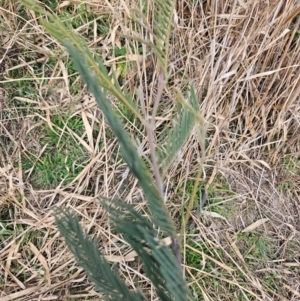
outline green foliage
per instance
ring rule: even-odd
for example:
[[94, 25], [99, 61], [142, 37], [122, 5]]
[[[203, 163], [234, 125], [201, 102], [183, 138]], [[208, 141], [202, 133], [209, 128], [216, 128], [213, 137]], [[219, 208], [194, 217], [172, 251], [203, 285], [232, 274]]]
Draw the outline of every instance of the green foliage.
[[48, 6], [49, 8], [53, 10], [56, 9], [57, 5], [58, 5], [58, 1], [56, 0], [44, 0], [43, 3], [44, 1], [44, 5]]
[[238, 239], [238, 244], [244, 251], [246, 261], [249, 265], [261, 263], [265, 263], [267, 259], [273, 259], [274, 251], [274, 250], [270, 241], [258, 233], [254, 232], [252, 233], [247, 234], [241, 233], [239, 233], [237, 237]]
[[120, 75], [123, 76], [125, 75], [127, 68], [127, 63], [125, 59], [124, 61], [124, 56], [125, 56], [127, 52], [126, 47], [122, 47], [120, 48], [116, 46], [115, 48], [114, 46], [114, 53], [115, 57], [120, 57], [120, 59], [117, 63], [118, 68], [120, 71]]
[[[44, 187], [55, 187], [62, 182], [66, 184], [70, 183], [80, 172], [83, 168], [81, 165], [74, 166], [74, 157], [63, 154], [58, 150], [54, 150], [51, 154], [45, 154], [41, 159], [37, 161], [35, 166], [34, 171], [33, 177], [35, 184], [40, 185]], [[27, 167], [31, 163], [26, 162]], [[76, 159], [81, 157], [80, 156], [76, 156]], [[72, 153], [72, 155], [76, 155], [76, 153]]]
[[214, 182], [211, 184], [208, 190], [208, 199], [209, 211], [217, 213], [226, 218], [234, 217], [232, 216], [236, 215], [236, 206], [234, 206], [234, 202], [232, 201], [228, 201], [224, 202], [225, 199], [232, 198], [235, 194], [230, 190], [229, 186], [223, 183], [225, 181], [218, 175], [217, 175]]
[[154, 22], [153, 26], [155, 41], [155, 48], [157, 57], [164, 72], [167, 73], [168, 63], [168, 58], [169, 42], [171, 30], [172, 20], [175, 2], [174, 0], [156, 0], [154, 3]]
[[[48, 125], [45, 127], [40, 129], [40, 134], [44, 136], [47, 139], [41, 139], [41, 146], [46, 148], [40, 157], [38, 153], [30, 155], [22, 160], [23, 168], [26, 170], [33, 168], [31, 176], [35, 184], [48, 188], [55, 187], [61, 183], [68, 184], [83, 170], [83, 163], [86, 157], [86, 155], [82, 147], [79, 146], [77, 141], [72, 137], [72, 133], [82, 136], [84, 127], [82, 119], [76, 116], [69, 118], [67, 116], [63, 117], [59, 115], [54, 115], [51, 119], [53, 126], [51, 129]], [[68, 127], [70, 131], [65, 130], [64, 127]]]
[[[297, 181], [294, 180], [297, 179], [300, 172], [299, 167], [300, 157], [293, 153], [291, 154], [286, 154], [282, 160], [282, 164], [284, 168], [283, 172], [285, 176], [276, 185], [278, 190], [285, 191], [289, 191], [295, 187], [297, 182]], [[299, 145], [300, 147], [300, 142]]]
[[[182, 147], [186, 141], [195, 123], [195, 115], [191, 111], [187, 109], [183, 106], [180, 106], [179, 113], [179, 117], [174, 127], [167, 135], [168, 139], [167, 140], [167, 147], [166, 154], [167, 154], [163, 160], [164, 170], [171, 164], [178, 152]], [[193, 87], [191, 85], [190, 90], [190, 97], [188, 97], [190, 103], [189, 104], [195, 112], [198, 112], [199, 110], [198, 104]]]
[[9, 221], [11, 220], [11, 216], [14, 214], [13, 209], [10, 208], [5, 206], [6, 207], [2, 207], [0, 211], [0, 236], [2, 239], [2, 241], [0, 243], [0, 250], [4, 245], [4, 241], [9, 237], [11, 237], [16, 234], [15, 233], [12, 223], [8, 222]]
[[116, 46], [115, 45], [114, 50], [115, 56], [117, 57], [126, 55], [127, 51], [125, 47], [122, 47], [120, 48]]
[[[16, 107], [25, 106], [24, 102], [20, 101], [19, 102], [14, 99], [16, 97], [21, 97], [28, 98], [32, 100], [37, 100], [39, 97], [39, 93], [37, 93], [39, 80], [37, 79], [43, 78], [43, 81], [45, 84], [50, 80], [46, 78], [51, 75], [55, 66], [57, 59], [56, 57], [50, 57], [42, 63], [38, 61], [39, 55], [35, 52], [26, 52], [22, 49], [15, 48], [16, 55], [11, 57], [7, 59], [7, 61], [9, 68], [14, 67], [19, 64], [17, 63], [22, 56], [22, 61], [31, 62], [30, 67], [29, 65], [25, 65], [17, 69], [14, 69], [7, 72], [7, 76], [8, 80], [5, 85], [5, 88], [8, 93], [8, 99], [11, 100]], [[29, 37], [29, 42], [35, 44], [36, 42], [37, 35], [33, 35]], [[40, 92], [44, 94], [45, 90]], [[51, 49], [51, 43], [49, 47]]]
[[[106, 94], [108, 92], [117, 98], [141, 123], [145, 124], [131, 96], [121, 89], [113, 73], [112, 78], [108, 76], [108, 71], [99, 56], [91, 52], [82, 40], [72, 32], [72, 24], [64, 23], [57, 17], [43, 10], [34, 2], [30, 0], [24, 0], [23, 2], [37, 12], [48, 18], [47, 22], [42, 21], [45, 28], [59, 41], [65, 46], [72, 59], [74, 66], [92, 94], [105, 117], [113, 133], [117, 137], [121, 153], [131, 172], [138, 180], [139, 184], [143, 191], [149, 207], [149, 220], [143, 216], [131, 206], [127, 205], [120, 201], [103, 199], [101, 204], [108, 212], [111, 225], [116, 232], [123, 235], [124, 240], [131, 245], [143, 262], [146, 275], [152, 282], [156, 289], [157, 296], [163, 301], [181, 301], [188, 300], [188, 292], [180, 266], [180, 253], [174, 226], [164, 203], [148, 169], [124, 128], [124, 126], [113, 109]], [[80, 265], [84, 268], [90, 280], [94, 282], [97, 289], [105, 295], [106, 300], [145, 300], [144, 296], [138, 292], [131, 291], [117, 273], [113, 272], [104, 257], [99, 253], [98, 248], [84, 232], [76, 219], [69, 211], [56, 208], [55, 213], [56, 223], [68, 246]], [[174, 1], [166, 1], [156, 0], [154, 6], [154, 29], [156, 46], [154, 48], [163, 73], [161, 78], [163, 82], [167, 73], [168, 63], [168, 50], [171, 22], [174, 6]], [[188, 137], [197, 117], [198, 111], [197, 100], [193, 88], [190, 89], [190, 102], [186, 102], [178, 92], [178, 99], [182, 106], [179, 119], [176, 126], [170, 135], [165, 161], [169, 165]], [[161, 243], [160, 238], [170, 237], [172, 242], [172, 249]], [[114, 49], [116, 56], [126, 55], [126, 48]]]
[[154, 223], [169, 235], [173, 235], [174, 228], [157, 190], [154, 185], [149, 172], [147, 169], [145, 164], [140, 157], [137, 150], [132, 143], [119, 120], [113, 110], [103, 91], [100, 89], [97, 78], [89, 69], [84, 53], [80, 53], [70, 42], [66, 41], [65, 45], [73, 59], [76, 67], [89, 89], [93, 94], [98, 105], [104, 114], [112, 130], [118, 139], [121, 153], [124, 159], [134, 176], [138, 179], [140, 184], [149, 203], [149, 207], [153, 214], [152, 218]]
[[182, 278], [181, 270], [179, 269], [174, 255], [171, 250], [157, 239], [157, 231], [148, 220], [130, 206], [121, 202], [116, 201], [110, 202], [106, 199], [105, 207], [109, 214], [112, 225], [117, 232], [123, 234], [124, 239], [129, 243], [138, 254], [144, 263], [146, 274], [156, 288], [157, 294], [161, 300], [186, 300], [187, 294], [187, 289]]
[[[84, 41], [80, 36], [73, 34], [72, 26], [68, 23], [62, 23], [59, 17], [44, 10], [33, 0], [23, 0], [23, 3], [29, 7], [42, 15], [47, 17], [49, 21], [40, 20], [41, 22], [51, 35], [64, 45], [67, 40], [72, 43], [80, 53], [85, 53], [85, 60], [87, 64], [95, 74], [97, 78], [97, 84], [104, 88], [114, 96], [122, 103], [126, 105], [135, 115], [138, 118], [143, 122], [143, 120], [136, 105], [133, 101], [132, 97], [128, 94], [121, 90], [117, 80], [112, 81], [108, 75], [108, 71], [104, 65], [102, 60], [97, 54], [93, 54], [86, 46]], [[113, 78], [115, 77], [113, 73]]]
[[[95, 16], [94, 12], [87, 9], [82, 5], [74, 9], [71, 13], [65, 10], [58, 14], [59, 19], [68, 26], [70, 26], [74, 29], [77, 29], [81, 27], [85, 28], [80, 30], [80, 33], [85, 36], [94, 36], [94, 24]], [[97, 18], [96, 31], [98, 35], [103, 36], [107, 35], [109, 32], [109, 25], [106, 18], [102, 16]]]
[[[182, 278], [181, 270], [179, 269], [174, 255], [168, 247], [159, 241], [156, 237], [157, 231], [150, 222], [130, 206], [115, 200], [112, 202], [104, 198], [102, 204], [108, 212], [113, 227], [118, 233], [123, 234], [124, 239], [129, 243], [138, 254], [144, 263], [145, 272], [156, 288], [156, 292], [160, 299], [164, 301], [173, 300], [178, 301], [187, 300], [187, 289]], [[56, 208], [55, 210], [56, 222], [61, 233], [64, 237], [67, 244], [70, 249], [75, 256], [78, 263], [86, 270], [90, 280], [96, 284], [96, 288], [106, 295], [107, 300], [144, 300], [139, 292], [134, 292], [130, 291], [118, 275], [111, 271], [109, 264], [99, 252], [98, 248], [82, 230], [77, 220], [69, 211]]]
[[37, 99], [36, 91], [36, 87], [35, 83], [31, 80], [31, 75], [27, 72], [23, 72], [19, 70], [13, 70], [9, 72], [8, 76], [13, 79], [17, 79], [6, 84], [6, 88], [9, 92], [9, 98], [12, 99], [17, 96], [18, 97], [23, 97], [33, 99]]
[[84, 268], [90, 280], [94, 282], [97, 289], [107, 296], [105, 300], [129, 300], [138, 301], [143, 300], [142, 296], [139, 293], [130, 291], [124, 281], [115, 273], [111, 270], [110, 266], [103, 256], [99, 252], [98, 248], [91, 240], [86, 233], [84, 233], [77, 219], [68, 211], [57, 208], [55, 211], [56, 223], [67, 244], [80, 266]]

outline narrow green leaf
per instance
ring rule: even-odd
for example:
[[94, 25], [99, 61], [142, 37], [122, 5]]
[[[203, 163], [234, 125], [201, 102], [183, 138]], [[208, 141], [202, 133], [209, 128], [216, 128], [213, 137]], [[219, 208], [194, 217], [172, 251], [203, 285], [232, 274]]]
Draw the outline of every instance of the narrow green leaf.
[[117, 232], [122, 234], [124, 239], [129, 243], [138, 254], [143, 261], [146, 274], [156, 288], [157, 294], [162, 301], [169, 301], [173, 300], [178, 301], [182, 301], [187, 300], [188, 293], [187, 288], [180, 269], [173, 253], [169, 247], [162, 244], [156, 236], [156, 231], [146, 218], [144, 217], [131, 206], [116, 200], [110, 202], [106, 199], [102, 203], [109, 214], [110, 221], [113, 227]]
[[156, 0], [154, 3], [154, 16], [153, 27], [155, 43], [154, 51], [159, 61], [160, 65], [162, 69], [167, 75], [168, 61], [169, 43], [171, 31], [172, 19], [175, 3], [175, 1], [171, 0]]
[[56, 208], [54, 212], [56, 223], [60, 232], [64, 238], [68, 247], [75, 257], [79, 265], [83, 267], [88, 276], [89, 279], [95, 283], [95, 288], [106, 295], [105, 300], [124, 300], [142, 301], [143, 299], [140, 294], [129, 290], [125, 282], [116, 274], [112, 271], [110, 265], [99, 251], [98, 248], [83, 231], [77, 219], [67, 210]]
[[82, 78], [94, 96], [97, 103], [104, 114], [111, 128], [118, 139], [122, 156], [133, 174], [138, 180], [142, 188], [149, 205], [152, 215], [152, 219], [153, 223], [168, 235], [173, 236], [175, 232], [172, 221], [163, 202], [161, 199], [148, 170], [145, 164], [141, 158], [120, 121], [112, 109], [109, 101], [108, 101], [100, 87], [99, 83], [95, 74], [88, 65], [86, 57], [86, 53], [79, 50], [69, 41], [65, 40], [64, 44], [66, 47], [73, 60], [74, 64]]
[[[175, 125], [175, 127], [168, 132], [167, 137], [168, 137], [166, 149], [166, 155], [162, 160], [163, 165], [165, 171], [170, 164], [171, 164], [182, 147], [187, 140], [190, 135], [192, 130], [195, 123], [195, 114], [188, 109], [184, 105], [180, 106], [179, 117]], [[190, 89], [189, 100], [189, 104], [194, 111], [198, 113], [199, 112], [199, 108], [196, 96], [192, 85]], [[178, 96], [182, 98], [181, 102], [185, 102], [182, 95]]]

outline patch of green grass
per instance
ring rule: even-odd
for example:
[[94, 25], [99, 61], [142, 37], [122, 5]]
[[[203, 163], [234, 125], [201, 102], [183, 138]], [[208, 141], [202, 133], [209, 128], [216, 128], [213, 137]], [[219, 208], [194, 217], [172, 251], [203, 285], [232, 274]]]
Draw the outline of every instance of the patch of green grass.
[[283, 163], [285, 167], [285, 170], [288, 172], [295, 172], [296, 170], [296, 162], [295, 158], [296, 159], [294, 155], [288, 155], [283, 158]]
[[[23, 239], [22, 243], [26, 245], [30, 242], [32, 243], [39, 249], [42, 245], [44, 234], [43, 232], [36, 230], [28, 230], [23, 237]], [[25, 229], [24, 229], [22, 225], [21, 224], [19, 229], [20, 233], [23, 233]]]
[[58, 1], [56, 0], [44, 0], [43, 2], [45, 6], [48, 6], [51, 10], [55, 10], [56, 9], [58, 5]]
[[[120, 48], [117, 46], [115, 46], [113, 50], [114, 56], [117, 58], [125, 56], [127, 54], [127, 50], [125, 46], [123, 46]], [[123, 62], [120, 62], [118, 65], [118, 66], [123, 65], [125, 64], [126, 66], [126, 62], [123, 57], [122, 60], [123, 58]]]
[[[185, 264], [188, 266], [201, 270], [203, 266], [203, 258], [201, 254], [202, 251], [204, 250], [208, 251], [205, 246], [201, 246], [201, 244], [197, 244], [192, 241], [188, 240], [187, 243], [188, 244], [195, 249], [199, 251], [199, 252], [193, 250], [189, 248], [186, 249], [186, 255], [185, 260], [186, 260]], [[193, 301], [204, 300], [202, 293], [197, 283], [194, 283], [190, 286], [191, 296], [194, 296], [190, 299]], [[196, 270], [191, 272], [193, 273], [195, 278], [197, 279], [197, 274]], [[206, 267], [206, 271], [213, 267], [211, 265], [209, 262], [209, 266]], [[192, 282], [192, 278], [188, 277], [187, 281], [188, 281]]]
[[264, 274], [263, 272], [261, 279], [263, 284], [267, 287], [272, 291], [279, 293], [283, 296], [287, 297], [287, 296], [284, 290], [278, 286], [279, 275], [278, 275], [274, 272], [265, 272]]
[[[210, 186], [207, 193], [208, 193], [207, 200], [204, 206], [209, 206], [209, 211], [215, 212], [221, 215], [226, 218], [233, 217], [236, 213], [236, 208], [232, 202], [225, 202], [223, 201], [235, 195], [230, 189], [229, 185], [222, 183], [225, 181], [219, 176], [217, 176], [214, 182]], [[188, 180], [185, 187], [185, 191], [183, 191], [184, 185], [179, 189], [179, 195], [182, 196], [184, 192], [185, 197], [189, 199], [192, 195], [193, 189], [194, 189], [195, 181], [193, 180]], [[196, 209], [200, 206], [200, 202], [203, 196], [204, 187], [204, 183], [200, 183], [195, 199], [194, 208], [192, 209]]]
[[35, 167], [35, 173], [34, 177], [37, 185], [46, 185], [57, 186], [62, 180], [66, 184], [70, 183], [83, 169], [83, 166], [79, 164], [76, 164], [76, 160], [78, 160], [81, 154], [80, 151], [75, 153], [72, 149], [66, 156], [61, 154], [60, 150], [56, 150], [50, 154], [44, 155], [41, 160], [38, 161]]
[[300, 157], [298, 157], [293, 154], [288, 154], [290, 155], [286, 155], [283, 159], [282, 165], [284, 166], [284, 177], [279, 183], [277, 186], [277, 189], [283, 191], [287, 191], [293, 189], [295, 185], [294, 178], [295, 177], [300, 174], [300, 164], [299, 166]]
[[274, 248], [271, 243], [269, 239], [260, 234], [255, 232], [249, 233], [238, 233], [237, 239], [238, 245], [242, 251], [244, 255], [245, 260], [247, 264], [251, 265], [255, 265], [262, 264], [266, 262], [266, 260], [273, 259], [274, 252]]
[[[13, 222], [14, 218], [14, 209], [6, 206], [0, 209], [0, 237], [1, 237], [3, 241], [9, 242], [10, 241], [20, 234], [24, 233], [28, 225], [16, 224]], [[37, 247], [39, 247], [42, 243], [42, 242], [44, 235], [43, 233], [37, 230], [29, 230], [22, 236], [22, 240], [21, 244], [26, 245], [30, 242], [31, 242]], [[0, 248], [1, 250], [2, 244], [1, 239], [0, 241]]]
[[[189, 198], [192, 196], [193, 188], [194, 190], [195, 181], [191, 179], [189, 179], [186, 181], [187, 182], [182, 184], [178, 191], [179, 196], [186, 196], [184, 197]], [[198, 188], [198, 190], [196, 196], [196, 200], [200, 200], [200, 199], [202, 195], [202, 191], [204, 187], [204, 184], [200, 184]], [[198, 205], [198, 201], [195, 205], [196, 206]]]
[[15, 233], [12, 222], [11, 222], [13, 214], [13, 209], [6, 206], [0, 209], [0, 236], [2, 239], [0, 242], [0, 250], [3, 246], [4, 248], [3, 242], [2, 240], [7, 241], [12, 237], [16, 234]]
[[[183, 201], [181, 210], [180, 215], [180, 228], [183, 228], [183, 226], [185, 222], [186, 209], [189, 204], [193, 191], [195, 183], [195, 180], [191, 179], [186, 180], [188, 181], [182, 183], [179, 188], [177, 192], [178, 199]], [[199, 207], [204, 185], [203, 183], [200, 183], [199, 187], [198, 185], [198, 190], [196, 194], [192, 209], [195, 210]], [[159, 159], [164, 158], [164, 152], [163, 151], [159, 152], [158, 151], [158, 155]]]
[[61, 21], [65, 22], [74, 29], [78, 29], [80, 27], [85, 26], [80, 33], [87, 37], [94, 35], [94, 21], [96, 18], [96, 31], [99, 36], [105, 36], [109, 33], [110, 29], [110, 15], [101, 15], [100, 17], [95, 14], [93, 10], [83, 5], [78, 6], [69, 6], [57, 15]]
[[120, 118], [122, 118], [126, 119], [133, 123], [135, 119], [135, 117], [131, 110], [129, 109], [128, 108], [128, 107], [121, 103], [121, 104], [118, 105], [118, 111], [117, 109], [116, 113]]
[[[47, 48], [51, 49], [55, 52], [55, 57], [51, 57], [44, 61], [37, 61], [30, 65], [30, 73], [27, 65], [16, 70], [12, 70], [8, 72], [7, 76], [15, 81], [6, 83], [5, 88], [11, 101], [15, 96], [24, 97], [36, 100], [38, 96], [37, 92], [39, 88], [31, 73], [33, 71], [36, 78], [50, 77], [59, 57], [62, 60], [67, 70], [69, 77], [69, 86], [71, 92], [75, 94], [79, 92], [82, 88], [82, 82], [77, 80], [77, 72], [68, 56], [63, 56], [62, 53], [56, 53], [55, 43], [51, 42], [47, 44]], [[73, 29], [83, 28], [79, 32], [83, 37], [89, 40], [94, 36], [95, 23], [92, 21], [96, 20], [97, 32], [97, 36], [105, 36], [109, 33], [110, 27], [110, 14], [96, 15], [92, 9], [84, 5], [70, 5], [56, 12], [58, 16], [63, 22], [67, 22]], [[13, 51], [16, 51], [17, 55], [7, 59], [6, 63], [8, 63], [10, 68], [25, 62], [32, 62], [44, 56], [38, 52], [17, 48]], [[18, 22], [19, 26], [32, 17], [28, 13], [27, 9], [22, 5], [18, 5], [17, 9], [19, 17]], [[45, 0], [44, 5], [53, 10], [57, 7], [59, 1], [53, 0]], [[34, 44], [40, 39], [40, 35], [28, 31], [29, 36], [28, 41]], [[42, 84], [46, 85], [50, 79], [44, 79]], [[123, 53], [125, 48], [122, 47], [118, 52]], [[31, 28], [27, 26], [29, 31]], [[22, 60], [20, 61], [21, 56]], [[76, 84], [74, 85], [75, 80]]]
[[115, 46], [114, 49], [114, 53], [115, 57], [125, 56], [127, 52], [127, 51], [126, 47], [122, 47], [120, 48], [117, 46]]
[[14, 97], [20, 97], [29, 98], [35, 100], [36, 100], [38, 95], [36, 85], [30, 73], [24, 69], [16, 69], [18, 70], [13, 70], [9, 72], [8, 73], [8, 77], [15, 80], [10, 82], [6, 83], [5, 88], [7, 92], [8, 98], [8, 100], [13, 100]]
[[[188, 241], [187, 244], [193, 248], [195, 250], [193, 250], [189, 248], [186, 249], [186, 256], [185, 260], [187, 265], [198, 269], [202, 269], [203, 265], [203, 258], [201, 254], [202, 252], [207, 253], [211, 253], [211, 249], [210, 251], [205, 244], [200, 243], [196, 243], [192, 241]], [[210, 271], [213, 267], [213, 264], [210, 262], [206, 262], [205, 267], [206, 271]]]
[[[28, 52], [21, 50], [17, 49], [18, 55], [7, 60], [9, 67], [13, 67], [20, 64], [20, 60], [27, 62], [30, 62], [30, 71], [28, 66], [21, 67], [17, 69], [11, 70], [7, 72], [7, 77], [12, 79], [5, 84], [5, 90], [7, 91], [7, 95], [8, 99], [14, 106], [19, 107], [19, 105], [24, 106], [24, 102], [19, 102], [14, 99], [16, 97], [21, 97], [28, 98], [32, 100], [38, 100], [39, 96], [40, 84], [41, 82], [46, 85], [49, 81], [49, 79], [43, 79], [43, 81], [39, 80], [39, 79], [51, 76], [54, 68], [57, 61], [57, 57], [50, 57], [43, 61], [36, 61], [41, 58], [39, 54], [35, 52]], [[33, 40], [30, 41], [35, 44], [34, 40], [35, 36], [33, 36]]]
[[227, 199], [225, 198], [230, 198], [235, 195], [234, 194], [230, 189], [228, 185], [224, 184], [221, 184], [219, 188], [215, 187], [217, 186], [211, 185], [209, 190], [208, 193], [208, 199], [209, 211], [211, 211], [217, 213], [226, 218], [230, 218], [236, 214], [236, 206], [234, 206], [234, 203], [230, 202], [225, 202], [223, 201]]
[[[227, 275], [225, 270], [221, 271], [220, 267], [215, 263], [204, 256], [207, 255], [219, 261], [222, 261], [217, 258], [222, 258], [226, 265], [233, 268], [234, 267], [230, 260], [227, 262], [224, 260], [226, 256], [223, 249], [219, 248], [214, 248], [206, 245], [205, 242], [196, 242], [188, 239], [187, 244], [194, 249], [187, 247], [186, 250], [186, 265], [198, 270], [189, 269], [191, 274], [192, 272], [194, 279], [190, 276], [186, 280], [191, 283], [190, 288], [193, 301], [200, 300], [205, 300], [199, 287], [200, 286], [205, 292], [212, 292], [220, 298], [219, 300], [228, 300], [228, 294], [232, 294], [230, 300], [234, 300], [238, 301], [245, 300], [257, 300], [250, 294], [243, 292], [247, 295], [248, 299], [240, 295], [239, 287], [231, 283], [222, 280], [221, 278], [231, 278], [231, 276]], [[243, 273], [235, 276], [240, 278], [239, 281], [245, 282]], [[198, 283], [194, 283], [196, 278]], [[203, 271], [205, 273], [197, 272], [199, 271]], [[215, 274], [218, 277], [214, 277]]]
[[[20, 243], [20, 248], [22, 251], [22, 257], [28, 262], [34, 258], [35, 256], [32, 251], [29, 245], [27, 244], [32, 243], [37, 249], [41, 249], [43, 245], [44, 233], [37, 230], [28, 230], [22, 238], [22, 240]], [[31, 272], [26, 270], [23, 265], [20, 264], [18, 260], [13, 259], [11, 262], [10, 271], [14, 274], [16, 278], [25, 283], [29, 277], [33, 276]], [[15, 233], [12, 238], [22, 233], [27, 229], [27, 225], [22, 225], [18, 224], [15, 230]], [[43, 267], [39, 266], [36, 261], [32, 266], [39, 274], [43, 269], [44, 271]]]
[[188, 239], [186, 243], [191, 248], [187, 247], [186, 250], [186, 265], [199, 269], [203, 269], [203, 264], [205, 261], [205, 265], [204, 270], [208, 272], [212, 271], [216, 266], [216, 264], [211, 261], [207, 260], [204, 260], [202, 254], [206, 254], [216, 259], [216, 255], [217, 253], [220, 258], [224, 258], [225, 254], [224, 255], [224, 250], [220, 248], [216, 248], [209, 246], [205, 243], [200, 240], [196, 242], [192, 239]]
[[40, 130], [41, 137], [40, 144], [41, 146], [46, 148], [42, 155], [38, 158], [39, 153], [31, 154], [26, 158], [24, 156], [22, 161], [24, 170], [33, 169], [30, 179], [34, 185], [45, 187], [55, 187], [62, 182], [66, 184], [70, 183], [84, 168], [84, 162], [87, 158], [87, 154], [83, 148], [66, 128], [68, 128], [79, 136], [83, 136], [84, 126], [82, 119], [76, 116], [71, 118], [57, 114], [53, 116], [51, 120], [54, 125], [52, 130], [48, 125]]

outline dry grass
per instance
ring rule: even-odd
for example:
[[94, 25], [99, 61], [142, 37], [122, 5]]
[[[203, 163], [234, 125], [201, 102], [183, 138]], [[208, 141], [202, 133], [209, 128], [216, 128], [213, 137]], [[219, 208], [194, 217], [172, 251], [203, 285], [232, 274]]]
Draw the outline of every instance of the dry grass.
[[[175, 87], [183, 89], [192, 81], [197, 91], [202, 113], [208, 124], [208, 144], [201, 183], [208, 191], [208, 199], [199, 219], [196, 210], [192, 216], [193, 221], [183, 239], [183, 246], [185, 273], [195, 300], [300, 300], [300, 208], [300, 76], [299, 1], [201, 1], [184, 0], [178, 1], [170, 51], [171, 79], [160, 106], [156, 124], [158, 141], [172, 118], [175, 105], [173, 99]], [[51, 212], [52, 205], [69, 206], [80, 216], [82, 223], [99, 243], [99, 247], [119, 269], [130, 285], [142, 287], [152, 301], [156, 299], [153, 289], [143, 274], [141, 263], [133, 258], [130, 248], [111, 232], [104, 213], [98, 203], [98, 196], [119, 197], [134, 204], [143, 211], [145, 203], [135, 179], [129, 174], [118, 153], [118, 147], [93, 99], [87, 92], [70, 64], [66, 51], [45, 33], [32, 12], [22, 9], [19, 2], [2, 0], [0, 8], [0, 227], [0, 300], [96, 300], [98, 295], [76, 264], [58, 233]], [[149, 37], [148, 29], [132, 23], [129, 18], [129, 9], [140, 8], [138, 1], [94, 1], [93, 4], [64, 6], [68, 1], [62, 2], [55, 12], [72, 22], [78, 33], [86, 38], [91, 48], [102, 55], [107, 66], [119, 74], [119, 80], [132, 92], [141, 86], [147, 99], [141, 105], [147, 114], [151, 112], [157, 81], [157, 75], [152, 57], [140, 52], [138, 42], [122, 39], [117, 32], [144, 37]], [[170, 212], [180, 227], [180, 216], [188, 201], [199, 166], [201, 152], [194, 132], [164, 177]], [[147, 157], [149, 153], [144, 126], [135, 121], [125, 108], [116, 104], [128, 130], [135, 139], [142, 155]], [[53, 156], [57, 148], [64, 159], [59, 164], [66, 166], [54, 181], [44, 169], [47, 152]], [[112, 53], [116, 46], [123, 49], [124, 53]], [[146, 15], [150, 23], [151, 10]]]

